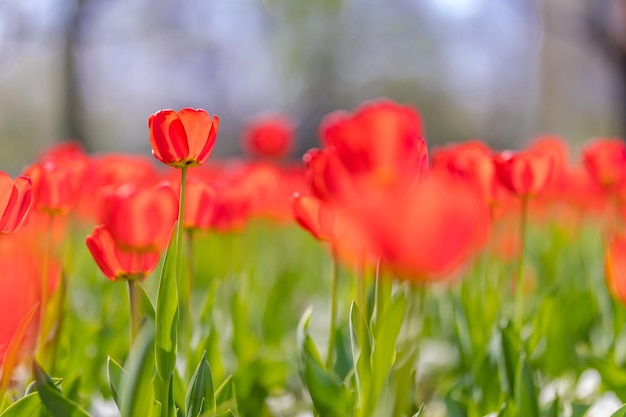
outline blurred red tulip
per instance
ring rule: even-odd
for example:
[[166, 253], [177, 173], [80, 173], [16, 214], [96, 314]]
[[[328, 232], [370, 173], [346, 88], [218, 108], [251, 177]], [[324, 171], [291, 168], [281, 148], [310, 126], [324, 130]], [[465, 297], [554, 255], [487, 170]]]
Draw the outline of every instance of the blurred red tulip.
[[497, 176], [501, 184], [505, 186], [510, 192], [518, 196], [524, 197], [533, 196], [542, 191], [547, 185], [553, 172], [554, 164], [553, 156], [549, 153], [541, 151], [529, 150], [517, 152], [505, 151], [495, 156], [494, 158]]
[[5, 234], [12, 233], [21, 225], [29, 211], [31, 206], [31, 182], [30, 178], [22, 176], [18, 177], [15, 181], [6, 173], [0, 171], [0, 234]]
[[[18, 235], [13, 235], [11, 239], [0, 239], [0, 268], [3, 272], [0, 276], [0, 321], [0, 368], [2, 366], [7, 348], [16, 331], [31, 309], [36, 308], [41, 301], [43, 268], [42, 257], [29, 239], [24, 239]], [[52, 293], [57, 287], [61, 273], [60, 264], [51, 261], [48, 265], [48, 294]], [[34, 346], [36, 335], [36, 324], [40, 314], [34, 314], [32, 331], [28, 331], [22, 347]]]
[[[389, 265], [402, 277], [423, 281], [439, 279], [452, 273], [458, 268], [486, 243], [490, 228], [489, 211], [478, 191], [473, 187], [448, 174], [434, 170], [412, 193], [395, 200], [381, 201], [380, 205], [372, 208], [374, 213], [364, 219], [363, 227], [370, 236], [370, 246], [374, 252], [380, 255], [383, 263]], [[375, 213], [386, 213], [382, 217]]]
[[428, 151], [423, 137], [421, 118], [415, 109], [386, 100], [379, 100], [364, 104], [352, 115], [342, 111], [337, 111], [326, 116], [321, 123], [320, 132], [325, 149], [326, 157], [321, 160], [313, 157], [313, 170], [322, 172], [314, 174], [316, 182], [324, 182], [324, 187], [313, 187], [318, 189], [325, 188], [329, 195], [319, 195], [320, 198], [332, 197], [337, 200], [346, 199], [344, 184], [358, 194], [374, 189], [380, 189], [401, 192], [416, 184], [420, 177], [428, 169]]
[[40, 211], [55, 215], [64, 215], [69, 213], [77, 204], [81, 196], [86, 173], [89, 163], [89, 158], [77, 144], [69, 143], [52, 148], [42, 155], [39, 162], [32, 165], [25, 170], [25, 175], [31, 178], [33, 189], [33, 201], [36, 208]]
[[609, 241], [606, 249], [604, 262], [606, 283], [610, 291], [619, 302], [626, 304], [626, 235], [616, 234]]
[[104, 195], [101, 216], [101, 222], [110, 233], [117, 244], [127, 249], [151, 251], [160, 251], [167, 246], [171, 230], [178, 214], [178, 202], [173, 189], [168, 184], [161, 184], [150, 186], [144, 184], [139, 185], [128, 183]]
[[292, 123], [286, 116], [280, 115], [268, 115], [252, 121], [246, 126], [243, 137], [242, 146], [248, 152], [256, 156], [275, 159], [281, 158], [285, 156], [291, 151], [294, 128]]
[[506, 191], [502, 189], [500, 184], [497, 179], [495, 166], [492, 153], [489, 147], [482, 142], [477, 140], [472, 140], [461, 143], [447, 146], [436, 150], [432, 156], [432, 161], [433, 169], [444, 169], [451, 173], [460, 177], [477, 187], [483, 196], [486, 202], [490, 204], [502, 199], [503, 195]]
[[582, 155], [584, 164], [591, 176], [600, 187], [607, 189], [612, 188], [623, 183], [626, 177], [626, 144], [620, 139], [615, 138], [611, 139], [600, 138], [591, 141], [584, 147]]
[[207, 230], [213, 225], [214, 208], [216, 199], [215, 194], [215, 190], [207, 182], [196, 176], [188, 178], [187, 184], [185, 209], [184, 226], [187, 229], [200, 229]]
[[292, 205], [294, 216], [298, 224], [313, 235], [316, 239], [324, 241], [331, 241], [334, 236], [333, 226], [334, 221], [332, 211], [328, 205], [315, 197], [303, 195], [297, 193], [293, 196]]
[[204, 164], [210, 156], [214, 146], [219, 126], [219, 118], [215, 114], [212, 118], [205, 110], [185, 108], [177, 112], [172, 110], [161, 110], [149, 117], [148, 123], [150, 138], [154, 156], [164, 163], [179, 168]]
[[86, 239], [86, 243], [94, 259], [105, 276], [111, 280], [125, 280], [142, 281], [155, 269], [159, 261], [160, 253], [158, 250], [147, 251], [130, 249], [123, 245], [117, 244], [110, 232], [102, 225], [96, 227], [91, 234]]

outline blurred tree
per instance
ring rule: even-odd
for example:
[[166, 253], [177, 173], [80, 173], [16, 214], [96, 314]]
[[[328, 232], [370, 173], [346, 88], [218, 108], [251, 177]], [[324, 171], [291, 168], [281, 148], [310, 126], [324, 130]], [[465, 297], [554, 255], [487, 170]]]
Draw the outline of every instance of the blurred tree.
[[604, 52], [615, 69], [616, 76], [616, 80], [619, 86], [618, 93], [619, 107], [619, 120], [621, 124], [621, 137], [626, 139], [626, 1], [622, 0], [588, 0], [588, 24], [592, 37]]

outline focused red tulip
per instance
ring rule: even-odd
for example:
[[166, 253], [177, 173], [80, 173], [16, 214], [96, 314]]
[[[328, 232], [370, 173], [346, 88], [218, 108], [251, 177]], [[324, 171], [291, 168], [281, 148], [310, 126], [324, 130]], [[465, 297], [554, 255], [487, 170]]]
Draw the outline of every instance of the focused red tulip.
[[246, 127], [243, 134], [242, 147], [247, 151], [255, 156], [276, 159], [284, 157], [291, 151], [294, 132], [292, 121], [285, 116], [277, 114], [264, 116], [251, 121]]
[[626, 304], [626, 235], [616, 234], [609, 241], [606, 249], [604, 262], [605, 272], [605, 277], [607, 286], [614, 297], [621, 303]]
[[159, 261], [160, 256], [160, 252], [157, 250], [148, 251], [144, 250], [136, 250], [124, 246], [117, 243], [111, 234], [103, 225], [96, 227], [91, 234], [86, 239], [86, 244], [97, 264], [106, 277], [113, 281], [122, 280], [142, 281], [155, 269]]
[[518, 196], [525, 197], [533, 196], [544, 190], [551, 178], [554, 167], [554, 160], [552, 155], [546, 152], [531, 150], [517, 152], [505, 151], [495, 156], [494, 158], [497, 176], [501, 184], [505, 187], [512, 193]]
[[626, 178], [626, 144], [620, 139], [614, 138], [610, 139], [601, 138], [590, 141], [584, 148], [582, 154], [584, 164], [591, 176], [599, 186], [606, 189], [610, 189], [623, 183]]
[[204, 164], [209, 157], [213, 149], [219, 128], [219, 118], [215, 114], [212, 118], [205, 110], [185, 108], [177, 112], [173, 110], [161, 110], [149, 117], [148, 124], [153, 155], [163, 163], [179, 168]]
[[23, 176], [18, 177], [15, 181], [6, 173], [0, 171], [0, 234], [6, 234], [11, 233], [17, 229], [22, 223], [26, 217], [31, 207], [31, 182], [30, 178]]
[[128, 183], [103, 196], [103, 204], [101, 214], [101, 222], [110, 233], [117, 244], [127, 249], [141, 250], [157, 252], [166, 247], [169, 239], [172, 227], [176, 220], [178, 213], [178, 205], [176, 196], [173, 189], [167, 184], [160, 184], [149, 186], [143, 184], [139, 185]]

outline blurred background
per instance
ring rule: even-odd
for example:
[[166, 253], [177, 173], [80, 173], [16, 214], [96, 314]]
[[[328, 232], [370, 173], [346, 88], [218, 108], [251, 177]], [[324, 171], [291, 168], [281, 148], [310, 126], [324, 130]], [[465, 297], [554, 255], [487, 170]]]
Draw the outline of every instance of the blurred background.
[[429, 144], [480, 137], [496, 148], [519, 147], [538, 133], [557, 133], [577, 144], [592, 136], [626, 136], [626, 3], [622, 0], [315, 0], [0, 0], [0, 169], [16, 173], [47, 145], [69, 138], [80, 140], [89, 151], [149, 153], [147, 116], [162, 108], [202, 107], [222, 118], [216, 151], [217, 156], [236, 156], [242, 126], [252, 117], [267, 111], [286, 112], [298, 125], [298, 146], [295, 158], [317, 142], [317, 126], [325, 113], [338, 109], [352, 110], [362, 101], [382, 96], [419, 107], [425, 120]]

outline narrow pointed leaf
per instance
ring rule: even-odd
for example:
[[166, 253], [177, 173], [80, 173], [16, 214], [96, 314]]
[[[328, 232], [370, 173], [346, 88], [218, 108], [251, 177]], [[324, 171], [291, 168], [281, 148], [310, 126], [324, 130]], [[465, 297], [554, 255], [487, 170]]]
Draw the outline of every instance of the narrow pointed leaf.
[[216, 403], [212, 378], [211, 369], [207, 359], [205, 351], [191, 379], [186, 398], [186, 417], [196, 417], [205, 412], [215, 413]]
[[0, 417], [39, 417], [44, 408], [43, 404], [37, 392], [33, 392], [23, 397], [4, 410], [0, 415]]
[[109, 356], [107, 359], [107, 374], [108, 384], [113, 398], [118, 407], [121, 408], [121, 396], [125, 389], [125, 387], [121, 384], [126, 381], [128, 377], [128, 372], [112, 358]]
[[154, 357], [153, 353], [154, 335], [154, 329], [151, 324], [146, 323], [137, 336], [134, 343], [126, 367], [128, 373], [121, 384], [124, 388], [122, 399], [121, 415], [124, 417], [143, 417], [152, 415], [154, 404], [154, 393], [152, 380], [154, 372]]
[[168, 380], [174, 370], [176, 361], [177, 337], [178, 305], [177, 279], [176, 266], [176, 224], [174, 224], [166, 252], [158, 289], [156, 310], [155, 315], [155, 344], [156, 366], [158, 373], [162, 380]]
[[39, 396], [47, 411], [54, 417], [91, 417], [88, 413], [77, 404], [65, 397], [63, 395], [54, 382], [37, 363], [36, 361], [33, 361], [33, 372]]

